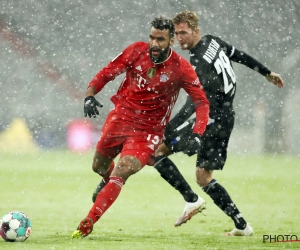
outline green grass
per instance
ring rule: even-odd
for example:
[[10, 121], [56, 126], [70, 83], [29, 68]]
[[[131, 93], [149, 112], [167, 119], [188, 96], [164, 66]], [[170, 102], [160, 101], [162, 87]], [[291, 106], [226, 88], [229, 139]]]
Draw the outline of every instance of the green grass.
[[24, 212], [31, 218], [33, 225], [32, 233], [28, 240], [22, 243], [9, 243], [0, 239], [0, 249], [56, 250], [61, 249], [137, 249], [142, 250], [165, 249], [169, 250], [188, 249], [300, 249], [300, 243], [262, 243], [263, 235], [277, 235], [296, 234], [300, 239], [299, 214], [300, 198], [299, 194], [300, 186], [300, 158], [289, 156], [239, 156], [230, 154], [224, 170], [215, 172], [215, 177], [228, 191], [247, 221], [253, 226], [255, 233], [253, 237], [223, 237], [224, 232], [233, 229], [233, 223], [220, 209], [216, 207], [208, 196], [196, 185], [194, 176], [195, 168], [195, 157], [189, 158], [183, 155], [171, 156], [193, 188], [207, 200], [208, 206], [205, 215], [199, 214], [186, 224], [176, 228], [172, 225], [182, 211], [184, 202], [179, 193], [168, 186], [153, 168], [146, 166], [141, 172], [130, 178], [124, 187], [118, 199], [95, 226], [92, 234], [81, 240], [71, 239], [71, 234], [76, 228], [80, 220], [86, 216], [92, 204], [91, 199], [91, 194], [100, 179], [91, 169], [92, 153], [80, 155], [68, 152], [40, 152], [32, 154], [0, 154], [0, 186], [1, 190], [0, 211], [0, 216], [11, 210], [20, 210]]

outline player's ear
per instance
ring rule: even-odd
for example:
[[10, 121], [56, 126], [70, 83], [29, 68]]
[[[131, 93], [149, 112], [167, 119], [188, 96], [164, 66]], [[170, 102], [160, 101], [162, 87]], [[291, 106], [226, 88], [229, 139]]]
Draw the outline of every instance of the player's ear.
[[194, 30], [195, 34], [196, 35], [200, 35], [200, 30], [201, 29], [197, 28]]

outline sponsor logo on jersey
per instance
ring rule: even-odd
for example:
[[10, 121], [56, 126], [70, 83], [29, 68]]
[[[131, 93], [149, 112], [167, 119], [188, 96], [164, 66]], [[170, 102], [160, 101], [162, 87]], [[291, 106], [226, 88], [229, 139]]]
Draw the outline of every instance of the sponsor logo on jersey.
[[137, 74], [137, 85], [139, 89], [142, 89], [148, 84], [146, 79], [144, 79], [141, 75]]
[[150, 78], [153, 78], [156, 74], [156, 69], [154, 68], [149, 68], [147, 72], [147, 76]]

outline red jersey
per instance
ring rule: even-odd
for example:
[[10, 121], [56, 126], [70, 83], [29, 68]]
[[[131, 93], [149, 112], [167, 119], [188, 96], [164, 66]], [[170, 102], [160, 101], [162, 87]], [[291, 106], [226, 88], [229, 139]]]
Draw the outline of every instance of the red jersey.
[[102, 90], [105, 85], [119, 75], [126, 72], [126, 75], [116, 94], [110, 98], [115, 105], [119, 116], [134, 127], [148, 131], [154, 131], [162, 133], [170, 118], [171, 113], [179, 94], [181, 87], [185, 90], [194, 102], [196, 110], [196, 122], [194, 128], [194, 132], [202, 135], [205, 130], [208, 119], [209, 111], [209, 104], [202, 86], [192, 66], [189, 62], [172, 50], [168, 58], [163, 62], [155, 64], [150, 58], [148, 44], [144, 42], [135, 42], [124, 49], [122, 53], [119, 55], [100, 71], [96, 75], [88, 85], [96, 88], [96, 93]]

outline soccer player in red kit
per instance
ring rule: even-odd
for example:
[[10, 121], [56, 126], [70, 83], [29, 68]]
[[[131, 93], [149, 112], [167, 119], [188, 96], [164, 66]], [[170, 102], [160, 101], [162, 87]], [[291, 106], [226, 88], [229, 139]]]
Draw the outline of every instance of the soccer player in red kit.
[[[171, 19], [162, 15], [155, 18], [151, 23], [149, 42], [136, 42], [130, 45], [119, 55], [98, 73], [89, 83], [84, 104], [85, 116], [94, 117], [99, 114], [97, 107], [103, 107], [94, 97], [110, 81], [122, 73], [127, 73], [116, 94], [110, 98], [116, 107], [109, 113], [103, 126], [94, 157], [92, 167], [94, 172], [98, 173], [107, 183], [98, 195], [92, 207], [85, 218], [81, 221], [76, 231], [72, 234], [73, 238], [85, 237], [92, 232], [93, 226], [117, 198], [126, 180], [132, 175], [136, 173], [146, 165], [151, 165], [150, 159], [161, 141], [165, 127], [168, 122], [181, 88], [187, 92], [195, 105], [196, 115], [196, 124], [192, 132], [196, 138], [204, 133], [208, 121], [209, 103], [201, 84], [194, 70], [189, 62], [170, 49], [174, 42], [174, 26]], [[120, 153], [120, 158], [115, 168], [113, 160]]]

